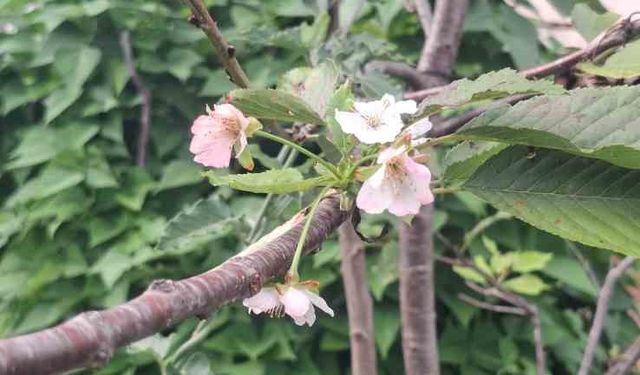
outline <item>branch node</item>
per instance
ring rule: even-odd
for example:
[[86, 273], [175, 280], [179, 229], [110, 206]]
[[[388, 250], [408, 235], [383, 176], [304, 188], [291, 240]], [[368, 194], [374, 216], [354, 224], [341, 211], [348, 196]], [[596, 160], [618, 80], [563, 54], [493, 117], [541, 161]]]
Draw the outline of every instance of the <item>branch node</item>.
[[234, 46], [233, 45], [229, 45], [227, 48], [227, 54], [228, 58], [232, 58], [236, 56], [235, 55], [236, 50]]
[[147, 289], [150, 290], [165, 293], [171, 293], [175, 291], [176, 291], [177, 287], [176, 283], [172, 280], [166, 279], [160, 279], [158, 280], [154, 280]]

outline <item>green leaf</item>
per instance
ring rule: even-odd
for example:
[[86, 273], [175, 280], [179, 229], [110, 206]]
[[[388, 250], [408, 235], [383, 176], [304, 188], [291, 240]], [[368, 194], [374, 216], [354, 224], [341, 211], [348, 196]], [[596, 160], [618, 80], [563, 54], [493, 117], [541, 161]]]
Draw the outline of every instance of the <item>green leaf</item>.
[[589, 74], [602, 76], [617, 79], [626, 79], [640, 76], [640, 40], [627, 45], [606, 59], [602, 65], [589, 62], [582, 63], [577, 66], [580, 70]]
[[86, 46], [80, 46], [77, 48], [60, 50], [56, 55], [54, 68], [65, 81], [66, 88], [75, 89], [80, 89], [91, 75], [99, 62], [101, 57], [101, 53], [99, 49]]
[[587, 41], [591, 41], [602, 32], [614, 24], [618, 20], [619, 16], [613, 13], [608, 13], [600, 14], [594, 11], [588, 4], [583, 3], [579, 3], [575, 5], [571, 14], [571, 18], [576, 29]]
[[48, 197], [80, 183], [84, 180], [85, 176], [83, 171], [62, 165], [52, 164], [46, 167], [38, 176], [30, 180], [7, 199], [7, 207], [13, 207], [17, 205], [26, 203], [31, 201]]
[[512, 268], [514, 271], [523, 273], [542, 270], [554, 256], [550, 253], [547, 253], [535, 251], [523, 251], [519, 252], [511, 253], [513, 261]]
[[529, 295], [538, 295], [549, 288], [544, 282], [543, 280], [536, 276], [531, 274], [526, 274], [510, 279], [506, 280], [503, 284], [503, 286], [517, 293]]
[[232, 99], [232, 103], [247, 115], [263, 119], [267, 119], [290, 122], [298, 122], [316, 124], [324, 124], [324, 122], [318, 113], [313, 110], [303, 99], [295, 95], [283, 91], [267, 89], [241, 89], [233, 91], [229, 94]]
[[308, 179], [304, 179], [302, 175], [297, 169], [290, 168], [284, 169], [276, 169], [258, 173], [252, 173], [228, 175], [220, 175], [213, 171], [207, 171], [203, 175], [208, 178], [210, 183], [215, 186], [227, 186], [233, 189], [256, 193], [274, 193], [281, 194], [308, 190], [317, 186], [322, 186], [330, 182], [330, 178], [324, 176]]
[[185, 209], [168, 222], [163, 234], [158, 242], [157, 247], [160, 250], [184, 251], [209, 242], [216, 238], [226, 235], [231, 228], [232, 224], [236, 223], [238, 219], [229, 208], [226, 204], [221, 201], [218, 197], [213, 196], [208, 199], [199, 201]]
[[456, 186], [467, 180], [475, 171], [475, 170], [487, 160], [509, 146], [503, 143], [491, 142], [476, 142], [466, 141], [457, 144], [446, 153], [443, 163], [445, 169], [443, 177], [447, 182], [447, 186]]
[[335, 110], [348, 110], [353, 106], [354, 98], [349, 82], [345, 82], [334, 92], [329, 100], [326, 112], [327, 122], [329, 130], [329, 135], [332, 142], [344, 153], [349, 147], [347, 136], [343, 132], [340, 126], [335, 119]]
[[11, 235], [18, 232], [20, 230], [23, 219], [19, 216], [11, 212], [7, 211], [0, 211], [0, 248], [2, 248], [8, 241]]
[[557, 149], [572, 153], [605, 160], [611, 163], [630, 168], [640, 168], [640, 87], [589, 88], [571, 91], [569, 95], [550, 97], [545, 96], [533, 98], [511, 106], [507, 105], [490, 110], [468, 123], [456, 133], [462, 139], [484, 140]]
[[339, 70], [335, 63], [331, 61], [326, 61], [311, 69], [301, 88], [300, 95], [305, 101], [320, 117], [324, 117], [339, 77]]
[[597, 296], [598, 291], [594, 285], [591, 282], [583, 266], [576, 260], [572, 258], [559, 256], [554, 256], [542, 271], [546, 275], [556, 279], [569, 286], [588, 295], [593, 297]]
[[377, 349], [382, 359], [386, 359], [391, 348], [398, 336], [400, 328], [400, 319], [397, 310], [387, 308], [379, 307], [374, 310], [374, 320], [375, 336], [374, 334]]
[[484, 284], [486, 281], [484, 277], [481, 274], [474, 270], [468, 267], [458, 266], [453, 266], [453, 271], [464, 279], [467, 280]]
[[436, 95], [426, 98], [420, 105], [421, 109], [420, 112], [422, 116], [437, 112], [445, 108], [457, 107], [467, 103], [500, 98], [516, 94], [536, 94], [559, 95], [565, 93], [565, 89], [549, 80], [529, 80], [511, 68], [497, 71], [488, 73], [481, 76], [475, 80], [463, 79], [455, 81], [448, 85]]
[[21, 138], [19, 145], [11, 152], [10, 161], [4, 166], [8, 170], [36, 165], [50, 160], [64, 150], [71, 149], [80, 148], [98, 133], [100, 127], [93, 125], [86, 125], [74, 124], [61, 127], [37, 126], [28, 129]]
[[116, 196], [116, 201], [125, 207], [133, 211], [140, 211], [143, 205], [147, 195], [154, 187], [155, 183], [153, 180], [145, 170], [141, 168], [131, 168], [126, 170], [122, 177], [123, 180], [122, 184], [123, 188], [119, 190]]
[[155, 191], [158, 192], [179, 187], [196, 184], [201, 181], [201, 176], [200, 174], [201, 168], [191, 161], [179, 160], [174, 160], [164, 167], [161, 179]]
[[640, 171], [621, 168], [601, 161], [571, 155], [551, 150], [538, 150], [532, 159], [527, 147], [517, 146], [503, 151], [481, 166], [462, 187], [502, 210], [511, 213], [534, 226], [565, 238], [589, 245], [608, 249], [636, 256], [640, 255], [640, 233], [637, 229], [640, 224]]

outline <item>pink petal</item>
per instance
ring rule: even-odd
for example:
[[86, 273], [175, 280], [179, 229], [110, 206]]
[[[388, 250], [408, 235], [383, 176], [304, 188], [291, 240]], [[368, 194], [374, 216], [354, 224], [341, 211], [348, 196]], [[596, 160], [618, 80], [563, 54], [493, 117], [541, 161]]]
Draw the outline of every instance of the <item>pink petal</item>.
[[432, 128], [432, 124], [428, 118], [429, 117], [424, 117], [426, 118], [421, 119], [409, 126], [406, 130], [411, 136], [412, 139], [416, 139], [426, 134]]
[[271, 287], [267, 287], [262, 289], [259, 293], [249, 298], [243, 299], [243, 305], [248, 308], [248, 312], [251, 313], [259, 314], [263, 312], [271, 311], [281, 304], [279, 299], [279, 295], [276, 289]]
[[409, 177], [413, 182], [417, 200], [422, 204], [428, 204], [434, 202], [434, 197], [430, 189], [431, 173], [427, 166], [417, 163], [411, 157], [406, 156], [403, 160], [404, 166]]
[[373, 214], [382, 213], [391, 203], [393, 199], [393, 189], [390, 183], [385, 180], [385, 167], [382, 167], [366, 180], [358, 193], [356, 200], [357, 207], [368, 213]]
[[197, 135], [203, 135], [213, 130], [216, 126], [216, 122], [211, 116], [205, 115], [201, 115], [196, 118], [193, 123], [191, 129], [192, 134]]
[[213, 148], [198, 154], [194, 157], [194, 161], [208, 167], [217, 168], [225, 168], [229, 166], [231, 157], [231, 146], [227, 149]]
[[310, 327], [313, 325], [316, 319], [315, 311], [313, 307], [312, 307], [302, 316], [294, 319], [295, 324], [299, 326], [306, 324]]
[[214, 113], [222, 117], [235, 119], [240, 124], [242, 132], [246, 129], [250, 121], [241, 111], [231, 104], [221, 104], [219, 105], [214, 105]]
[[285, 313], [295, 319], [304, 316], [312, 307], [311, 303], [309, 299], [304, 292], [292, 287], [290, 287], [280, 298], [281, 303], [285, 306]]

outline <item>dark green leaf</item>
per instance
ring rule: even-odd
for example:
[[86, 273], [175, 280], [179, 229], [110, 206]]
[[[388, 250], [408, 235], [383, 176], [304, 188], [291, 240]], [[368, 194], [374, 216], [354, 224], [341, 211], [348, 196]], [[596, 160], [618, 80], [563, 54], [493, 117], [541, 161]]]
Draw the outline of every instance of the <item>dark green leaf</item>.
[[263, 119], [267, 119], [290, 122], [298, 122], [316, 124], [323, 124], [324, 122], [320, 116], [301, 98], [293, 94], [282, 91], [267, 89], [241, 89], [232, 91], [229, 95], [232, 99], [232, 103], [247, 115]]
[[330, 182], [330, 178], [324, 176], [308, 179], [304, 179], [302, 175], [297, 169], [290, 168], [279, 169], [258, 173], [251, 173], [231, 175], [219, 175], [212, 171], [205, 172], [204, 174], [213, 186], [226, 186], [238, 190], [256, 193], [274, 193], [281, 194], [308, 190], [317, 186], [322, 186]]
[[640, 86], [629, 87], [593, 88], [573, 90], [569, 95], [553, 97], [542, 96], [521, 102], [513, 106], [507, 105], [490, 110], [473, 120], [458, 131], [459, 138], [485, 140], [528, 145], [562, 150], [568, 152], [605, 160], [611, 163], [630, 168], [640, 168]]
[[584, 158], [550, 150], [538, 150], [533, 159], [526, 147], [518, 146], [503, 151], [481, 166], [463, 187], [502, 210], [506, 211], [539, 228], [560, 236], [589, 245], [608, 249], [631, 255], [640, 255], [640, 232], [636, 229], [640, 223], [640, 171], [621, 168], [602, 161]]

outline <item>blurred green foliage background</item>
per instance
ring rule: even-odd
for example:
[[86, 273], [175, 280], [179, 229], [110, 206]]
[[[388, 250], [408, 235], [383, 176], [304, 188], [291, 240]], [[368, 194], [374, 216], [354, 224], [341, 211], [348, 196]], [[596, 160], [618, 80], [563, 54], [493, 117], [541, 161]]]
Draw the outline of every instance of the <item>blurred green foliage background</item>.
[[[210, 269], [244, 247], [264, 197], [211, 188], [202, 178], [188, 151], [189, 127], [196, 115], [233, 88], [202, 32], [187, 22], [187, 8], [178, 1], [108, 0], [46, 1], [0, 0], [0, 336], [7, 337], [47, 327], [83, 310], [107, 308], [136, 296], [155, 278], [181, 278]], [[338, 19], [331, 21], [326, 0], [220, 0], [207, 2], [255, 87], [273, 87], [284, 72], [329, 58], [339, 61], [364, 96], [404, 92], [403, 82], [364, 66], [374, 58], [416, 63], [423, 37], [417, 18], [397, 0], [342, 1]], [[300, 328], [285, 319], [250, 318], [239, 305], [223, 308], [207, 324], [208, 337], [190, 351], [175, 351], [187, 340], [198, 322], [188, 321], [118, 352], [101, 374], [349, 374], [349, 333], [339, 270], [340, 255], [336, 240], [329, 240], [318, 255], [304, 260], [304, 276], [322, 281], [323, 294], [337, 311], [337, 318], [322, 317], [312, 329]], [[512, 288], [540, 307], [549, 371], [554, 374], [576, 373], [589, 327], [598, 288], [611, 261], [609, 253], [580, 247], [511, 219], [498, 221], [470, 243], [469, 253], [491, 270], [499, 269], [501, 255], [527, 251]], [[481, 311], [459, 300], [457, 294], [468, 290], [461, 275], [473, 280], [473, 276], [438, 263], [437, 284], [439, 343], [443, 374], [534, 374], [534, 354], [530, 322], [525, 318]], [[500, 1], [472, 0], [455, 75], [470, 76], [505, 67], [521, 68], [535, 65], [565, 52], [557, 45], [541, 45], [534, 24]], [[367, 247], [369, 285], [375, 300], [375, 336], [382, 374], [401, 374], [396, 258], [397, 246], [393, 232], [386, 240]], [[437, 204], [436, 223], [439, 238], [461, 245], [467, 232], [494, 211], [473, 196], [461, 193], [443, 197]], [[602, 344], [596, 356], [599, 368], [640, 333], [627, 312], [639, 308], [621, 286], [615, 290]], [[130, 79], [119, 42], [122, 31], [129, 31], [137, 68], [151, 95], [151, 134], [147, 164], [135, 166], [141, 99]], [[167, 241], [166, 225], [175, 215], [201, 198], [207, 201], [185, 215], [207, 215], [209, 230], [203, 235]], [[277, 201], [259, 232], [264, 233], [300, 208], [305, 197], [294, 195]], [[276, 145], [263, 143], [252, 151], [263, 166], [278, 164]], [[387, 217], [364, 218], [363, 232], [377, 234]], [[568, 14], [574, 5], [572, 0], [557, 1]], [[442, 240], [435, 240], [438, 253], [446, 250]]]

